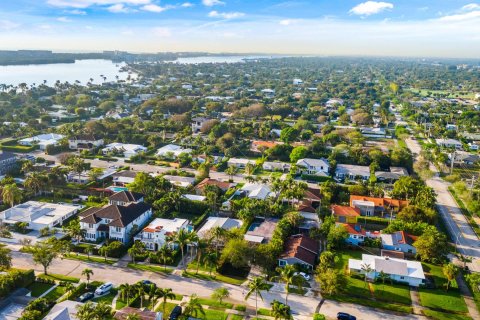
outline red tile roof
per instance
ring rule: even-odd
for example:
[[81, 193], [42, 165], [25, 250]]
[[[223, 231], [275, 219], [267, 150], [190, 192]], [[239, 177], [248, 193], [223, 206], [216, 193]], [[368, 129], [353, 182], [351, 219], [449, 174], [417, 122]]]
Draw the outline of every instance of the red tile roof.
[[302, 235], [295, 235], [288, 238], [285, 242], [285, 250], [281, 257], [282, 258], [296, 258], [304, 262], [313, 266], [315, 265], [316, 259], [320, 249], [318, 241], [312, 239], [306, 236]]
[[349, 207], [347, 206], [333, 205], [331, 206], [332, 210], [332, 213], [337, 216], [348, 216], [353, 217], [360, 216], [360, 210], [357, 208]]
[[400, 200], [388, 198], [379, 198], [362, 196], [354, 195], [350, 195], [350, 206], [353, 207], [353, 202], [354, 200], [363, 201], [368, 201], [373, 202], [375, 206], [387, 208], [391, 207], [395, 208], [399, 208], [400, 210], [407, 206], [408, 206], [409, 202], [405, 200]]
[[356, 228], [356, 225], [354, 224], [348, 224], [344, 223], [346, 224], [340, 224], [343, 225], [346, 230], [349, 234], [360, 235], [364, 235], [366, 234], [365, 230], [360, 227]]
[[208, 185], [214, 185], [218, 187], [223, 190], [226, 190], [230, 188], [231, 186], [232, 185], [228, 182], [225, 182], [214, 179], [206, 178], [196, 185], [195, 189], [202, 189]]

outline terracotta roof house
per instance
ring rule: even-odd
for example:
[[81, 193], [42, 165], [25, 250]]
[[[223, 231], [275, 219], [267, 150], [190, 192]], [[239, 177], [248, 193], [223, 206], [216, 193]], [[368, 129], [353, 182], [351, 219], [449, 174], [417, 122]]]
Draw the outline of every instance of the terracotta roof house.
[[149, 220], [152, 215], [152, 211], [151, 206], [143, 202], [143, 195], [126, 191], [122, 191], [113, 195], [109, 198], [109, 204], [102, 207], [92, 207], [78, 214], [80, 218], [80, 225], [82, 229], [86, 230], [85, 240], [94, 242], [101, 238], [116, 240], [126, 243], [130, 240], [131, 232], [134, 227], [141, 228]]
[[258, 141], [252, 141], [251, 147], [250, 150], [254, 152], [262, 153], [266, 150], [274, 147], [279, 144], [281, 144], [279, 142], [271, 141], [260, 141], [256, 140]]
[[222, 190], [224, 192], [225, 192], [229, 189], [235, 185], [235, 184], [214, 179], [206, 178], [199, 183], [195, 186], [195, 188], [196, 194], [201, 195], [203, 195], [204, 191], [204, 189], [207, 185], [211, 185], [216, 186]]
[[381, 198], [369, 197], [354, 195], [350, 195], [350, 205], [351, 207], [360, 209], [361, 216], [366, 216], [381, 215], [398, 213], [400, 211], [405, 207], [409, 205], [409, 202], [406, 200], [400, 200], [388, 198]]
[[[166, 219], [156, 218], [146, 227], [134, 237], [134, 240], [140, 241], [144, 243], [147, 250], [156, 251], [167, 243], [168, 237], [173, 235], [183, 229], [191, 232], [194, 228], [190, 225], [190, 221], [186, 219], [175, 218], [173, 219]], [[177, 245], [171, 245], [172, 249]]]
[[300, 264], [305, 266], [310, 269], [313, 269], [316, 263], [318, 256], [320, 248], [318, 241], [312, 239], [304, 235], [295, 235], [288, 238], [285, 242], [285, 248], [284, 252], [278, 260], [279, 267], [280, 266]]
[[332, 214], [335, 218], [336, 223], [337, 222], [344, 223], [356, 223], [357, 221], [357, 217], [361, 215], [360, 213], [360, 209], [347, 206], [335, 205], [330, 206], [332, 210]]
[[142, 310], [137, 308], [129, 307], [125, 307], [115, 312], [114, 319], [121, 320], [126, 320], [129, 315], [137, 315], [137, 317], [141, 320], [162, 320], [162, 314], [161, 312], [157, 312], [146, 310], [148, 309]]

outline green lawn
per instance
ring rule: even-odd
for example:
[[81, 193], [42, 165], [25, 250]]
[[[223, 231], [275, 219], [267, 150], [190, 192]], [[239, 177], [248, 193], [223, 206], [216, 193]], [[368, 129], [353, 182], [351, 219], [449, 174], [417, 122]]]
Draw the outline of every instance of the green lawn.
[[336, 261], [336, 265], [335, 267], [339, 270], [344, 270], [348, 265], [348, 260], [351, 259], [361, 259], [362, 253], [364, 252], [360, 251], [348, 250], [344, 250], [342, 251], [338, 251], [337, 254], [338, 260]]
[[166, 303], [165, 307], [165, 313], [164, 311], [163, 308], [163, 301], [155, 311], [158, 312], [163, 312], [164, 312], [164, 313], [163, 317], [164, 319], [168, 319], [168, 317], [172, 311], [173, 309], [177, 304], [169, 302]]
[[444, 310], [446, 311], [464, 313], [468, 312], [467, 307], [463, 299], [458, 291], [454, 289], [450, 289], [448, 292], [443, 289], [430, 289], [420, 288], [419, 291], [420, 298], [420, 302], [422, 306], [426, 307], [440, 311]]
[[208, 309], [209, 310], [205, 310], [205, 316], [201, 315], [199, 315], [200, 320], [201, 319], [210, 320], [226, 320], [228, 316], [228, 314], [224, 312], [221, 311]]
[[45, 279], [49, 279], [51, 280], [69, 282], [77, 283], [81, 280], [78, 278], [69, 276], [58, 274], [53, 274], [49, 273], [48, 275], [42, 274], [41, 273], [38, 277]]
[[407, 89], [407, 90], [420, 95], [424, 97], [430, 96], [434, 96], [439, 94], [442, 95], [446, 95], [447, 98], [459, 98], [474, 99], [475, 96], [473, 92], [464, 91], [444, 90], [419, 89], [411, 88], [412, 89]]
[[222, 304], [221, 304], [217, 301], [212, 299], [200, 298], [199, 299], [199, 300], [202, 305], [206, 305], [220, 309], [231, 309], [233, 308], [233, 304], [228, 302], [222, 302]]
[[127, 265], [129, 268], [137, 270], [148, 271], [161, 274], [165, 274], [165, 273], [169, 274], [173, 272], [173, 269], [168, 267], [167, 267], [165, 271], [165, 268], [161, 266], [152, 265], [136, 264], [132, 263], [128, 263], [128, 265]]
[[83, 255], [69, 254], [65, 256], [66, 259], [83, 261], [86, 262], [92, 262], [105, 264], [112, 265], [118, 261], [111, 259], [109, 259], [106, 260], [102, 257], [94, 256], [90, 256], [90, 257]]
[[424, 315], [432, 319], [439, 320], [469, 320], [473, 319], [468, 316], [455, 314], [444, 313], [431, 310], [423, 310]]
[[31, 295], [34, 297], [38, 297], [40, 296], [49, 289], [54, 286], [51, 284], [43, 283], [39, 282], [35, 282], [33, 283], [27, 287], [31, 292]]
[[45, 298], [48, 300], [55, 301], [61, 297], [65, 292], [65, 287], [61, 286], [57, 286], [57, 287], [48, 293], [44, 298]]
[[243, 320], [244, 318], [243, 316], [237, 315], [232, 315], [230, 318], [230, 320]]
[[104, 296], [92, 299], [92, 301], [99, 303], [100, 302], [104, 302], [108, 304], [109, 305], [111, 305], [113, 300], [117, 294], [118, 290], [116, 288], [112, 288], [109, 294], [105, 295]]
[[234, 310], [241, 311], [245, 312], [246, 310], [246, 305], [236, 305], [234, 308]]
[[212, 275], [201, 273], [195, 274], [196, 270], [187, 270], [187, 272], [182, 272], [182, 276], [190, 278], [195, 278], [204, 280], [209, 281], [217, 281], [226, 283], [234, 285], [240, 285], [246, 281], [246, 278], [238, 278], [221, 275], [222, 274], [212, 272]]
[[385, 301], [390, 302], [408, 305], [411, 305], [410, 291], [409, 287], [405, 285], [393, 284], [386, 283], [384, 287], [382, 283], [377, 283], [374, 285], [375, 289], [375, 295], [376, 299]]

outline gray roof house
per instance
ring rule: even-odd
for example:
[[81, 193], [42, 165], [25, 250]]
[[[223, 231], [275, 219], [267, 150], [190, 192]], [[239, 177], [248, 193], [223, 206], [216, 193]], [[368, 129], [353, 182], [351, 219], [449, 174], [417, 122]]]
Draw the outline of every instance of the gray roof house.
[[363, 180], [368, 180], [370, 176], [370, 170], [369, 166], [363, 166], [344, 164], [338, 164], [335, 173], [335, 177], [338, 179], [342, 179], [342, 180], [347, 178], [353, 180], [359, 178]]
[[303, 174], [314, 175], [324, 176], [328, 176], [329, 171], [330, 167], [328, 160], [323, 158], [321, 159], [303, 158], [305, 159], [299, 159], [297, 162], [298, 171]]

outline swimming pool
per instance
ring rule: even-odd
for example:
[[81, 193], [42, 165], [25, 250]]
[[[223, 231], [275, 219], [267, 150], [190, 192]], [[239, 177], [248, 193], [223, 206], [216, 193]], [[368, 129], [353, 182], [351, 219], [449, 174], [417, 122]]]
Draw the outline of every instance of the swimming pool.
[[260, 226], [261, 223], [257, 222], [255, 222], [251, 224], [248, 230], [249, 231], [253, 231]]
[[117, 192], [126, 191], [129, 189], [125, 187], [111, 186], [106, 189], [108, 189], [114, 191], [112, 192]]

